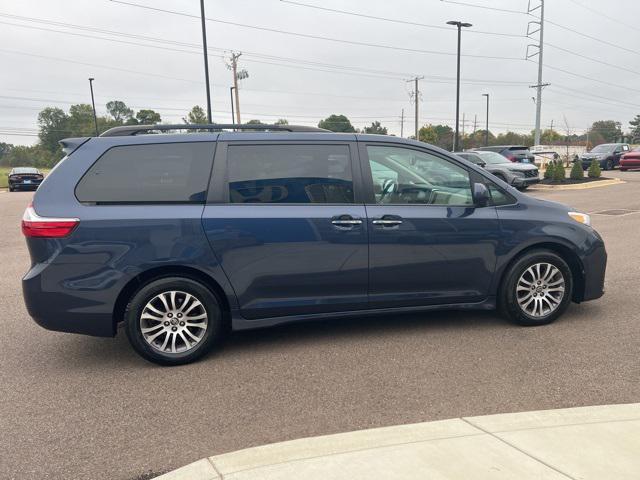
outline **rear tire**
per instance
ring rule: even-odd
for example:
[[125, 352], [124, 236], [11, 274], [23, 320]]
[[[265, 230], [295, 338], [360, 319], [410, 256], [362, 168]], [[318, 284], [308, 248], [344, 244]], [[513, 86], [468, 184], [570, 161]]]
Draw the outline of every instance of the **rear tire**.
[[573, 280], [571, 271], [564, 259], [554, 252], [540, 249], [528, 252], [519, 257], [509, 268], [505, 274], [499, 293], [499, 307], [503, 315], [513, 323], [524, 326], [537, 326], [551, 323], [564, 313], [571, 301], [573, 290]]
[[148, 283], [133, 295], [125, 313], [125, 330], [130, 343], [136, 352], [147, 360], [162, 365], [180, 365], [190, 363], [205, 355], [223, 335], [221, 303], [209, 289], [197, 281], [183, 277], [166, 277]]

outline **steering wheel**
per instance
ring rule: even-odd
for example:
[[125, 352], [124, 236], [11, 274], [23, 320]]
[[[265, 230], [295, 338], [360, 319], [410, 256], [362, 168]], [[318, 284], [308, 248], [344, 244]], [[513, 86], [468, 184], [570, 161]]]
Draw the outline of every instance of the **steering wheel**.
[[382, 186], [382, 190], [380, 198], [380, 203], [382, 203], [385, 198], [391, 194], [396, 192], [398, 185], [396, 181], [392, 179], [385, 179]]

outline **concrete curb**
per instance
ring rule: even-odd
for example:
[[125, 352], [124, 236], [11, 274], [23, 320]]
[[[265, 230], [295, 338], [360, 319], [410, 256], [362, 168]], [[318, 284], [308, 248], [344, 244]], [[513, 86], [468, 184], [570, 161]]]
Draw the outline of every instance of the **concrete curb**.
[[361, 478], [410, 479], [438, 478], [457, 479], [572, 479], [599, 480], [603, 478], [640, 479], [640, 403], [503, 414], [464, 418], [389, 427], [295, 440], [246, 449], [203, 459], [157, 478], [157, 480], [274, 479], [357, 479]]
[[577, 190], [595, 188], [615, 185], [627, 183], [620, 179], [615, 178], [606, 180], [592, 182], [584, 184], [556, 185], [537, 184], [530, 187], [529, 186], [529, 190]]

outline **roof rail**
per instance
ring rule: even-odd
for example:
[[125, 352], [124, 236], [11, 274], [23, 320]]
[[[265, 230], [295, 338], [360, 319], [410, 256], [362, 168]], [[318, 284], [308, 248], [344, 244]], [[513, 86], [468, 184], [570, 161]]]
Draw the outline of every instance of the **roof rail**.
[[102, 133], [99, 137], [129, 136], [156, 131], [185, 130], [197, 130], [216, 131], [233, 129], [234, 130], [256, 130], [273, 131], [296, 132], [331, 132], [328, 130], [316, 127], [293, 125], [279, 125], [257, 124], [173, 124], [169, 125], [159, 124], [157, 125], [135, 125], [114, 127]]

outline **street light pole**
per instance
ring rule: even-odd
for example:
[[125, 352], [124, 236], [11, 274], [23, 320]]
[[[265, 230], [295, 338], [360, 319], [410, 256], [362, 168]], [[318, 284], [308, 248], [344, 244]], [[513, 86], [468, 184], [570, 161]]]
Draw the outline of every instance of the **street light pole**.
[[96, 112], [94, 96], [93, 90], [92, 83], [94, 80], [94, 78], [89, 78], [90, 87], [92, 104], [93, 113], [95, 130], [96, 137], [100, 136], [99, 135]]
[[212, 112], [211, 103], [210, 88], [209, 73], [208, 60], [207, 43], [206, 26], [205, 13], [204, 0], [200, 0], [201, 12], [201, 23], [203, 42], [204, 65], [205, 73], [206, 94], [207, 100], [207, 115], [208, 123], [211, 124], [212, 122]]
[[471, 27], [472, 24], [459, 21], [448, 21], [447, 24], [457, 26], [458, 32], [457, 55], [457, 70], [456, 93], [456, 123], [453, 150], [456, 151], [458, 150], [459, 138], [459, 111], [460, 89], [460, 72], [461, 50], [461, 33], [462, 27]]
[[483, 94], [481, 95], [486, 97], [486, 121], [485, 140], [485, 146], [488, 146], [489, 138], [489, 94]]

